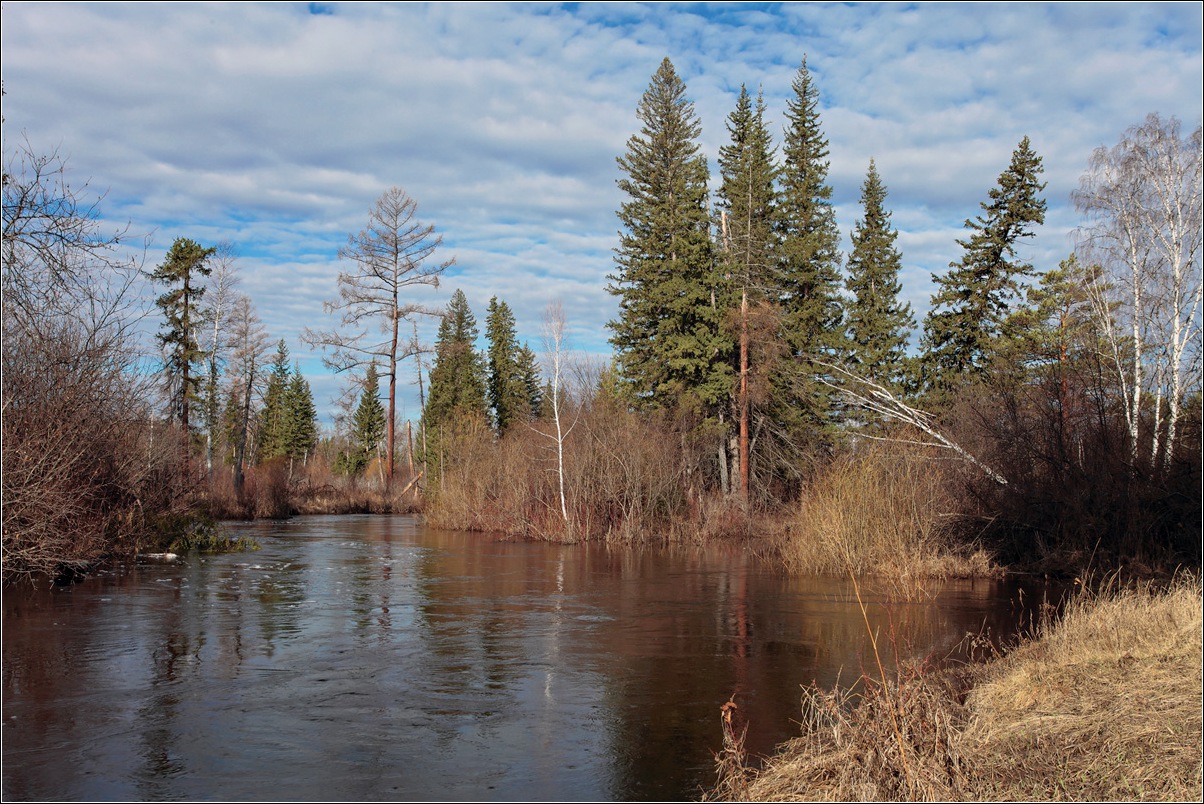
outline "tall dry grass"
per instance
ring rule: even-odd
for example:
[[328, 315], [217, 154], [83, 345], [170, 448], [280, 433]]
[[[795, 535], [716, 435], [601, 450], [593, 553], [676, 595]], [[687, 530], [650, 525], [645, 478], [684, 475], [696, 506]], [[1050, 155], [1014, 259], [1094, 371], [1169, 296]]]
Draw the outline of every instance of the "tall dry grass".
[[1116, 591], [1088, 592], [1077, 597], [1057, 624], [1045, 628], [1039, 639], [1021, 647], [991, 669], [970, 693], [966, 704], [971, 717], [960, 742], [965, 753], [982, 758], [976, 778], [977, 797], [1005, 799], [1158, 800], [1201, 800], [1202, 717], [1201, 651], [1204, 616], [1200, 578], [1182, 580], [1161, 593], [1149, 585]]
[[787, 568], [794, 572], [888, 576], [903, 585], [926, 578], [991, 573], [989, 555], [964, 541], [964, 507], [956, 490], [957, 478], [946, 458], [936, 450], [905, 443], [869, 441], [837, 458], [828, 468], [817, 473], [805, 490], [796, 518], [775, 537], [775, 550]]
[[551, 425], [538, 421], [514, 428], [500, 439], [485, 427], [466, 429], [445, 438], [447, 457], [442, 463], [440, 475], [427, 484], [426, 515], [431, 524], [448, 528], [498, 532], [517, 537], [570, 542], [589, 540], [630, 541], [670, 537], [681, 532], [673, 524], [690, 517], [691, 486], [683, 457], [683, 438], [663, 423], [615, 407], [598, 405], [571, 414], [574, 427], [564, 440], [565, 502], [566, 519], [560, 505], [557, 461]]
[[863, 677], [854, 687], [834, 690], [806, 689], [803, 700], [803, 735], [785, 744], [760, 772], [743, 765], [739, 752], [728, 748], [719, 758], [720, 780], [709, 797], [731, 800], [1198, 800], [1202, 799], [1201, 635], [1204, 624], [1204, 597], [1198, 577], [1187, 577], [1160, 591], [1149, 586], [1082, 594], [1066, 607], [1062, 618], [1007, 655], [978, 668], [933, 672], [921, 665], [904, 665], [890, 678]]

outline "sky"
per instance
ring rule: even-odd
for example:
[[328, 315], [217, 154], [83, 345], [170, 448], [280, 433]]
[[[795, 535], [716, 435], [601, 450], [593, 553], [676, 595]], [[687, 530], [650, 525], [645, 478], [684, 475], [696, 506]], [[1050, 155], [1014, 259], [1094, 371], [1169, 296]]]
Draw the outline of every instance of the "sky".
[[[1070, 199], [1095, 147], [1111, 146], [1150, 113], [1177, 117], [1188, 131], [1201, 123], [1203, 7], [1200, 3], [651, 3], [307, 3], [5, 3], [0, 7], [5, 158], [21, 136], [39, 153], [59, 150], [73, 183], [101, 193], [104, 218], [148, 237], [147, 268], [155, 267], [177, 237], [235, 246], [241, 283], [274, 341], [283, 338], [311, 384], [324, 422], [346, 378], [332, 374], [298, 336], [304, 327], [332, 328], [322, 303], [337, 298], [338, 249], [367, 224], [369, 210], [384, 191], [399, 185], [418, 203], [418, 220], [432, 224], [444, 240], [436, 259], [456, 258], [438, 289], [418, 288], [411, 301], [439, 307], [461, 288], [482, 328], [491, 296], [513, 308], [520, 339], [541, 351], [541, 327], [548, 304], [560, 302], [568, 325], [567, 346], [586, 359], [605, 359], [618, 301], [608, 292], [619, 228], [618, 158], [639, 129], [636, 106], [663, 58], [671, 59], [702, 124], [701, 144], [717, 187], [717, 158], [741, 85], [764, 93], [770, 127], [779, 146], [792, 82], [804, 58], [820, 93], [820, 121], [831, 151], [829, 181], [846, 255], [870, 158], [882, 176], [903, 262], [903, 294], [922, 321], [938, 276], [960, 257], [959, 239], [1025, 135], [1044, 162], [1048, 216], [1022, 255], [1043, 271], [1069, 255], [1079, 218]], [[414, 368], [399, 369], [401, 417], [420, 415]], [[437, 320], [421, 319], [422, 339], [433, 343]]]

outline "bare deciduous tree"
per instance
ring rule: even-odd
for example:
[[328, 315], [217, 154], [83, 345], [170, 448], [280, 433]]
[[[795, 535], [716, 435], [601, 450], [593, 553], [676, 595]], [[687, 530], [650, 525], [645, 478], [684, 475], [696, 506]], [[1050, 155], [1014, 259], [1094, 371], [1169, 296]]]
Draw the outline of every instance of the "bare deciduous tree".
[[57, 154], [39, 155], [24, 141], [5, 155], [3, 185], [3, 314], [2, 362], [3, 392], [2, 428], [3, 572], [6, 580], [15, 575], [56, 572], [84, 567], [109, 551], [134, 548], [158, 517], [180, 503], [188, 488], [169, 433], [155, 436], [147, 400], [153, 397], [153, 379], [138, 347], [137, 326], [147, 311], [139, 305], [142, 255], [125, 249], [126, 229], [105, 230], [98, 203], [85, 198], [87, 183], [75, 188], [66, 179], [66, 164]]
[[454, 258], [438, 263], [432, 261], [433, 254], [442, 243], [433, 226], [416, 220], [417, 204], [401, 187], [392, 187], [379, 198], [370, 213], [368, 227], [349, 238], [348, 244], [339, 251], [339, 258], [351, 261], [355, 267], [338, 275], [339, 298], [324, 305], [325, 312], [340, 314], [339, 326], [331, 331], [304, 330], [302, 341], [325, 350], [324, 364], [338, 372], [367, 365], [375, 361], [389, 378], [389, 398], [387, 440], [387, 475], [391, 482], [393, 476], [396, 405], [397, 363], [411, 355], [411, 345], [399, 339], [399, 323], [415, 314], [438, 315], [436, 311], [403, 298], [405, 290], [420, 285], [438, 286], [440, 275], [455, 262]]
[[1199, 388], [1201, 289], [1201, 127], [1183, 138], [1178, 119], [1151, 114], [1142, 125], [1129, 129], [1113, 149], [1097, 148], [1073, 200], [1088, 221], [1080, 231], [1085, 260], [1096, 261], [1104, 270], [1091, 289], [1096, 315], [1110, 352], [1107, 356], [1122, 390], [1131, 461], [1137, 461], [1145, 405], [1152, 405], [1150, 458], [1155, 469], [1174, 453], [1184, 397]]
[[553, 441], [557, 464], [556, 473], [558, 481], [559, 498], [561, 514], [566, 526], [570, 522], [567, 508], [565, 486], [566, 480], [564, 454], [565, 441], [577, 422], [565, 427], [562, 408], [565, 396], [564, 381], [566, 377], [565, 354], [565, 318], [562, 306], [558, 301], [549, 306], [545, 313], [543, 332], [544, 349], [550, 365], [549, 380], [551, 391], [550, 403], [555, 434], [540, 433]]
[[241, 493], [243, 485], [245, 461], [251, 445], [253, 407], [252, 403], [261, 381], [261, 371], [269, 345], [269, 339], [265, 329], [255, 311], [250, 298], [242, 294], [234, 294], [227, 345], [231, 352], [231, 364], [232, 390], [237, 395], [240, 409], [235, 437], [234, 476], [235, 489]]
[[214, 444], [220, 417], [220, 403], [218, 391], [219, 375], [229, 343], [222, 338], [222, 327], [226, 324], [236, 300], [235, 288], [241, 280], [237, 270], [237, 254], [232, 244], [222, 241], [215, 248], [207, 290], [210, 303], [204, 313], [212, 328], [206, 327], [206, 336], [200, 344], [208, 359], [208, 375], [204, 390], [204, 405], [207, 471], [212, 472]]

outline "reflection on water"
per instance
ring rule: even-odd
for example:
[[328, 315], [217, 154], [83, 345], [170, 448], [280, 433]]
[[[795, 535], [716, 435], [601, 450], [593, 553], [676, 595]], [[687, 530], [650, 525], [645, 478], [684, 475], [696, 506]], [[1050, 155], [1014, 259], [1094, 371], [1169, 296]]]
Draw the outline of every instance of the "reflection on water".
[[[316, 517], [235, 527], [264, 546], [258, 553], [190, 557], [179, 565], [135, 565], [64, 589], [6, 590], [3, 600], [3, 795], [9, 799], [634, 800], [694, 798], [712, 779], [712, 752], [720, 745], [719, 706], [733, 694], [750, 723], [749, 750], [763, 754], [796, 733], [800, 684], [848, 682], [874, 664], [864, 618], [847, 579], [783, 579], [736, 551], [642, 550], [500, 542], [481, 535], [428, 530], [412, 517]], [[1006, 637], [1022, 617], [1017, 589], [990, 582], [945, 584], [919, 603], [892, 603], [871, 587], [861, 589], [871, 627], [900, 656], [951, 658], [968, 633]], [[1041, 591], [1028, 590], [1024, 600], [1039, 602]]]

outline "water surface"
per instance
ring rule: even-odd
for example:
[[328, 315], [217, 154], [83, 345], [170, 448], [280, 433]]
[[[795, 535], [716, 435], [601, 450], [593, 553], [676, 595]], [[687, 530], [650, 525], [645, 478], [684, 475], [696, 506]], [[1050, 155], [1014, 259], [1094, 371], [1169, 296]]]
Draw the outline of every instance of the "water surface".
[[[242, 800], [668, 800], [695, 798], [713, 779], [713, 752], [721, 746], [719, 707], [733, 695], [750, 726], [748, 748], [763, 755], [796, 733], [801, 684], [847, 682], [875, 666], [863, 613], [847, 579], [786, 579], [736, 550], [642, 549], [503, 542], [484, 535], [437, 531], [408, 516], [348, 516], [237, 524], [231, 529], [260, 541], [260, 552], [188, 557], [179, 564], [136, 563], [68, 587], [6, 590], [3, 599], [3, 793], [5, 800], [233, 799]], [[919, 602], [893, 602], [869, 581], [861, 586], [869, 621], [886, 654], [946, 660], [971, 633], [1006, 638], [1041, 592], [982, 581], [940, 584]]]

